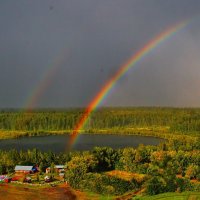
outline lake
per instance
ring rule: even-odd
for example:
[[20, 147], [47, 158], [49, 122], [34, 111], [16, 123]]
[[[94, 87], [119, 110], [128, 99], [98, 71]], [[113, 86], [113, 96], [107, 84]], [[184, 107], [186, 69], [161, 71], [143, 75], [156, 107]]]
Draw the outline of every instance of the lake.
[[[136, 147], [140, 144], [149, 145], [158, 145], [163, 139], [153, 137], [130, 135], [111, 135], [93, 134], [95, 135], [89, 134], [80, 134], [76, 142], [73, 147], [73, 150], [91, 150], [93, 147], [98, 146], [108, 146], [113, 148]], [[16, 139], [0, 140], [0, 149], [7, 150], [15, 148], [15, 149], [20, 150], [25, 150], [35, 148], [39, 149], [43, 151], [48, 151], [50, 150], [57, 153], [60, 152], [64, 152], [66, 149], [69, 139], [69, 135], [67, 134], [65, 135], [55, 135], [35, 137], [24, 137]]]

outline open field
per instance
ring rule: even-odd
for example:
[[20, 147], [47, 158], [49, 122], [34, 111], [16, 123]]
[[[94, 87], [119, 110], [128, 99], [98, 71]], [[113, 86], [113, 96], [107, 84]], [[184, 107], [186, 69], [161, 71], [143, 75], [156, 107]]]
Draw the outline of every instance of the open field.
[[76, 191], [72, 190], [70, 187], [63, 184], [60, 185], [55, 187], [51, 187], [51, 186], [43, 188], [32, 187], [28, 186], [12, 184], [0, 184], [0, 200], [10, 199], [15, 200], [33, 200], [37, 199], [46, 200], [46, 199], [51, 200], [60, 200], [58, 199], [65, 200], [73, 200], [78, 199], [82, 200], [87, 199], [83, 193]]
[[[100, 199], [101, 200], [112, 200], [110, 199], [117, 200], [127, 200], [131, 198], [135, 194], [131, 194], [123, 195], [119, 197], [103, 196], [95, 194], [89, 194], [77, 191], [72, 190], [71, 188], [64, 185], [64, 184], [54, 187], [39, 188], [22, 186], [10, 184], [1, 184], [0, 187], [0, 200], [10, 199], [15, 200], [33, 200], [37, 199], [44, 200], [48, 199], [49, 200], [87, 200], [91, 199], [96, 200]], [[182, 193], [167, 193], [153, 196], [149, 196], [143, 197], [137, 196], [133, 197], [133, 200], [187, 200], [200, 200], [200, 193], [198, 192], [186, 192]]]
[[114, 176], [125, 180], [130, 181], [133, 179], [138, 180], [136, 181], [141, 182], [148, 176], [144, 174], [132, 173], [124, 171], [117, 170], [113, 170], [105, 173], [110, 176]]
[[134, 197], [133, 200], [161, 200], [200, 200], [200, 192], [185, 192], [183, 193], [166, 193], [153, 196], [143, 197]]

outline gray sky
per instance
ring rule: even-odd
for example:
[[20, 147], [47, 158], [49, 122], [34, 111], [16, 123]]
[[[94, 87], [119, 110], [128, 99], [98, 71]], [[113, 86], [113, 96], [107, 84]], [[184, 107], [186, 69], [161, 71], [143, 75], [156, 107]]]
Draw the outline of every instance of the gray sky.
[[[127, 59], [152, 38], [172, 25], [187, 19], [194, 18], [192, 22], [184, 29], [150, 53], [142, 61], [119, 80], [104, 102], [104, 106], [200, 106], [200, 94], [199, 90], [200, 80], [200, 17], [200, 0], [194, 0], [79, 0], [36, 0], [32, 1], [24, 0], [0, 0], [0, 108], [13, 107], [23, 107], [33, 92], [43, 81], [47, 73], [52, 67], [57, 66], [56, 72], [46, 80], [49, 84], [38, 97], [36, 103], [36, 107], [61, 107], [86, 106], [105, 83]], [[62, 61], [56, 61], [61, 57]]]

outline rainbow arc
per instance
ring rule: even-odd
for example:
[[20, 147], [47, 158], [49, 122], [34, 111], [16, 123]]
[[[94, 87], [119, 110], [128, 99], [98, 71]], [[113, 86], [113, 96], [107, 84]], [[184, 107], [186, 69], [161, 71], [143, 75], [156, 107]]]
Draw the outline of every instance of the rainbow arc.
[[118, 70], [105, 84], [100, 90], [87, 107], [81, 118], [75, 126], [73, 131], [70, 136], [69, 144], [68, 145], [68, 149], [70, 149], [74, 144], [77, 139], [80, 132], [83, 128], [87, 122], [90, 116], [98, 107], [105, 98], [110, 91], [121, 77], [128, 72], [130, 68], [134, 67], [138, 62], [153, 50], [160, 44], [162, 43], [184, 28], [188, 23], [190, 21], [185, 21], [169, 28], [160, 34], [150, 41], [142, 48], [138, 51], [123, 64]]

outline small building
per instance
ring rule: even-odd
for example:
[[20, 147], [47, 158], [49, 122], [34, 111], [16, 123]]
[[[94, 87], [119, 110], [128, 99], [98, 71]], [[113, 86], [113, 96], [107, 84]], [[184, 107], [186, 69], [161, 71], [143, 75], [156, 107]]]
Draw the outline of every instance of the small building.
[[35, 173], [37, 170], [37, 168], [33, 166], [24, 166], [19, 165], [15, 166], [15, 173], [26, 173], [24, 174]]
[[[64, 165], [55, 165], [54, 169], [56, 173], [64, 173], [66, 168], [66, 166]], [[46, 169], [46, 173], [50, 173], [50, 167], [49, 167], [47, 168]]]
[[44, 178], [45, 182], [51, 182], [51, 178], [49, 176], [45, 176]]
[[65, 174], [66, 173], [62, 172], [58, 174], [60, 175], [59, 176], [63, 178], [64, 178]]

